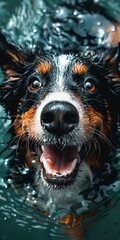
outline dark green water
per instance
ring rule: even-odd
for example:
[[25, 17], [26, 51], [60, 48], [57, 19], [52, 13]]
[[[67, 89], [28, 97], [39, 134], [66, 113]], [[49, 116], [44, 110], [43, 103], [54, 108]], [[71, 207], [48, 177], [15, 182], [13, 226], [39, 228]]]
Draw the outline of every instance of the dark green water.
[[[71, 211], [79, 215], [81, 213], [96, 212], [89, 217], [81, 219], [81, 223], [75, 227], [76, 231], [76, 239], [67, 233], [70, 228], [69, 226], [61, 225], [59, 222], [59, 217], [64, 216], [67, 212], [63, 209], [59, 209], [59, 211], [53, 211], [47, 215], [41, 213], [36, 209], [32, 207], [32, 203], [38, 200], [33, 197], [33, 202], [27, 201], [24, 203], [24, 197], [22, 197], [12, 189], [7, 186], [4, 179], [6, 171], [7, 155], [8, 150], [1, 155], [0, 162], [0, 240], [19, 240], [24, 239], [35, 240], [39, 239], [50, 240], [54, 239], [77, 240], [120, 240], [120, 186], [119, 173], [116, 180], [112, 184], [108, 185], [102, 184], [98, 192], [92, 190], [87, 200], [84, 200], [80, 195], [81, 203], [76, 206], [73, 205], [73, 209]], [[36, 17], [47, 19], [48, 15], [54, 14], [54, 9], [61, 3], [58, 0], [54, 1], [50, 0], [46, 1], [39, 0], [39, 6], [36, 1], [31, 1], [36, 12], [36, 16], [35, 17], [33, 11], [31, 11], [31, 17], [28, 21], [25, 16], [25, 12], [29, 5], [29, 1], [23, 1], [23, 7], [18, 10], [15, 10], [21, 6], [21, 1], [10, 0], [2, 1], [0, 0], [0, 26], [10, 31], [9, 34], [15, 41], [21, 44], [26, 41], [31, 45], [31, 39], [33, 35], [38, 38], [36, 30], [38, 27], [38, 21]], [[9, 127], [9, 119], [5, 120], [6, 117], [3, 109], [0, 107], [0, 136], [1, 150], [4, 146], [4, 144], [9, 138], [9, 134], [6, 132]], [[104, 0], [99, 2], [109, 10], [112, 15], [119, 19], [120, 16], [120, 4], [119, 0], [115, 2], [111, 0], [109, 2]], [[114, 165], [120, 172], [120, 150], [119, 148], [114, 160]], [[41, 14], [40, 8], [48, 10], [47, 14], [44, 10]], [[109, 171], [109, 165], [106, 165], [106, 171]], [[38, 203], [41, 209], [42, 203], [38, 202]], [[28, 187], [27, 192], [32, 191]], [[92, 200], [94, 195], [94, 202]], [[42, 209], [45, 209], [44, 205]], [[27, 2], [27, 5], [24, 3]], [[16, 37], [19, 36], [19, 39]]]

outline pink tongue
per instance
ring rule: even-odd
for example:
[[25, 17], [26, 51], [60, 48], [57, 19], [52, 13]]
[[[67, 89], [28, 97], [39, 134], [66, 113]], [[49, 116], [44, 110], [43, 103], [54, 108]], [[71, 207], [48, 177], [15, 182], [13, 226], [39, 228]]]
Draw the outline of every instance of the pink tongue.
[[43, 163], [44, 167], [45, 168], [47, 173], [50, 174], [54, 175], [55, 174], [65, 175], [69, 173], [69, 174], [74, 170], [76, 163], [80, 161], [79, 153], [78, 152], [76, 147], [72, 147], [66, 148], [62, 150], [55, 148], [57, 147], [53, 147], [50, 145], [45, 145], [44, 150], [41, 156], [40, 161]]

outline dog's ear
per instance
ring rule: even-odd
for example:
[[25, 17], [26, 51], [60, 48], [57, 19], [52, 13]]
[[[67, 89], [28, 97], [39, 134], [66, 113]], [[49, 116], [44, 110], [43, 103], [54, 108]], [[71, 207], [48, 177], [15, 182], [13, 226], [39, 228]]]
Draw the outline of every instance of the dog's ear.
[[113, 94], [119, 96], [120, 98], [120, 45], [117, 47], [113, 48], [108, 51], [108, 50], [104, 53], [102, 57], [102, 61], [104, 65], [104, 67], [107, 72], [107, 78], [109, 86], [109, 88]]
[[117, 62], [119, 62], [120, 52], [120, 48], [118, 44], [118, 47], [110, 48], [109, 48], [105, 51], [103, 53], [102, 59], [105, 63], [106, 64], [110, 66], [112, 66], [116, 65]]
[[31, 62], [33, 61], [33, 54], [28, 51], [24, 51], [21, 47], [16, 46], [15, 44], [10, 41], [7, 40], [5, 36], [1, 31], [0, 33], [0, 67], [3, 71], [4, 76], [5, 74], [5, 79], [1, 85], [0, 86], [0, 101], [3, 106], [5, 106], [6, 110], [9, 111], [10, 111], [10, 107], [12, 109], [15, 104], [16, 98], [17, 89], [19, 88], [21, 81], [22, 76], [25, 70], [25, 66]]
[[103, 53], [102, 59], [101, 59], [103, 66], [103, 67], [105, 70], [105, 74], [108, 88], [109, 92], [109, 100], [111, 104], [112, 114], [118, 116], [116, 115], [120, 115], [120, 103], [119, 105], [120, 99], [120, 46], [110, 49]]
[[22, 49], [6, 39], [5, 35], [1, 32], [0, 33], [0, 66], [3, 70], [5, 73], [6, 77], [9, 77], [10, 75], [10, 73], [17, 72], [18, 69], [18, 72], [20, 67], [21, 67], [28, 62], [28, 57], [27, 53], [25, 53]]

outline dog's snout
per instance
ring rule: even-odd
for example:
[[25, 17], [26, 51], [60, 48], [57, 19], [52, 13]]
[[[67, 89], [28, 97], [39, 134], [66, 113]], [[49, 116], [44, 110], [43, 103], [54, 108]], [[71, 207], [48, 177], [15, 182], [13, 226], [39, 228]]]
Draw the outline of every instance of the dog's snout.
[[66, 134], [73, 130], [78, 124], [79, 120], [79, 117], [78, 112], [74, 105], [71, 104], [71, 103], [63, 101], [55, 101], [48, 103], [43, 109], [41, 115], [41, 123], [43, 127], [44, 128], [51, 133], [58, 135], [61, 135]]

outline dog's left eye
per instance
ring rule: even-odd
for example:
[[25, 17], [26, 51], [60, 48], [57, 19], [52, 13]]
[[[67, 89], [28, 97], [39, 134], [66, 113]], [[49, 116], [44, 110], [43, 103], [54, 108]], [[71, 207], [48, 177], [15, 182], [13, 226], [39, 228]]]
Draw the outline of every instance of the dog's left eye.
[[41, 85], [42, 85], [40, 81], [37, 79], [34, 80], [30, 83], [29, 88], [31, 91], [35, 91], [39, 89], [40, 87], [41, 89]]
[[90, 81], [86, 81], [84, 84], [84, 89], [88, 92], [93, 93], [94, 91], [95, 93], [96, 87], [94, 83], [95, 82]]

